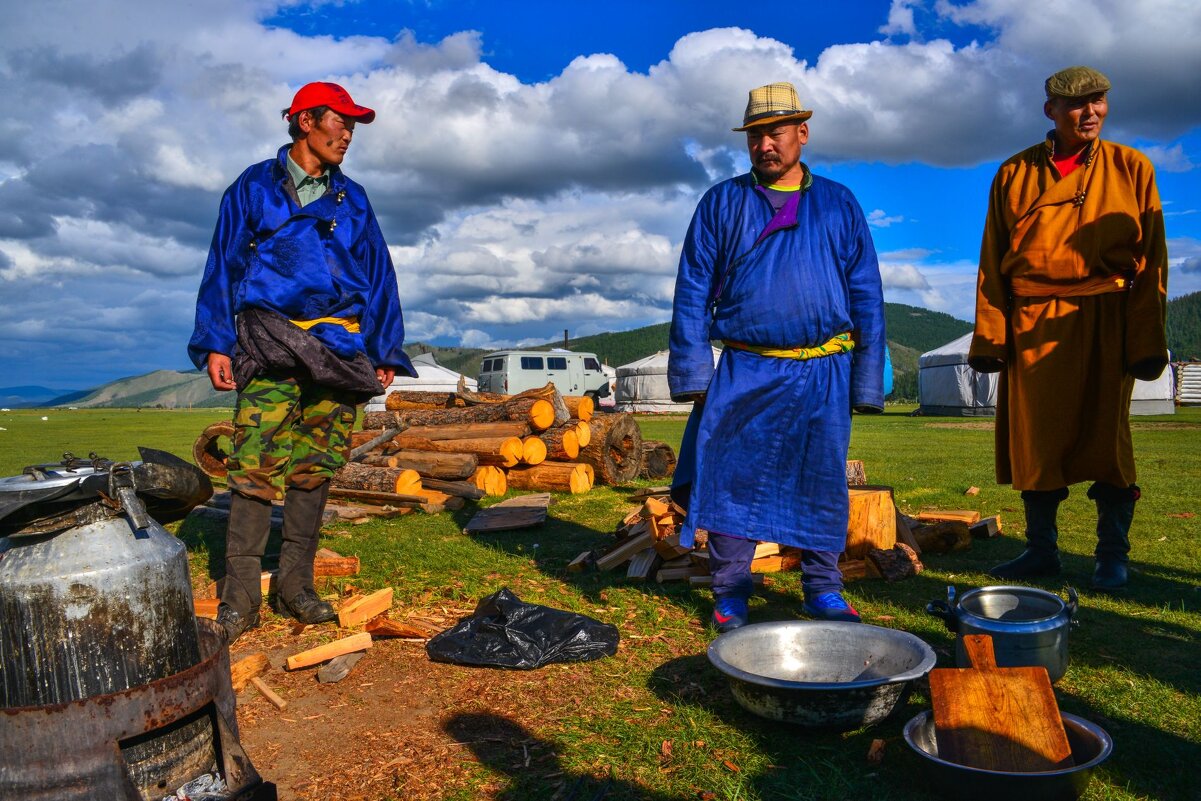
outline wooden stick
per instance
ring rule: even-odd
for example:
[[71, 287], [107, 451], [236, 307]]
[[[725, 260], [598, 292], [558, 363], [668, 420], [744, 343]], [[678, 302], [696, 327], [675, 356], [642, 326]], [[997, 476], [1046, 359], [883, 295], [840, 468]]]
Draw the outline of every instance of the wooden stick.
[[424, 624], [411, 624], [390, 619], [386, 613], [366, 622], [364, 629], [376, 637], [397, 637], [409, 639], [428, 639], [440, 632], [436, 627]]
[[284, 710], [287, 706], [287, 702], [278, 695], [264, 682], [259, 677], [255, 676], [250, 680], [262, 695], [279, 710]]
[[470, 479], [462, 481], [451, 481], [432, 478], [422, 475], [422, 481], [423, 489], [434, 490], [469, 500], [479, 500], [487, 494], [480, 488], [473, 484]]
[[335, 487], [331, 486], [330, 491], [330, 497], [369, 502], [384, 505], [416, 507], [426, 503], [426, 499], [418, 495], [412, 494], [402, 494]]
[[343, 605], [338, 614], [339, 626], [345, 628], [361, 624], [387, 611], [392, 605], [394, 592], [392, 587], [387, 587], [364, 597]]
[[287, 658], [286, 665], [288, 671], [311, 666], [328, 660], [345, 653], [350, 653], [370, 648], [373, 646], [371, 634], [362, 632], [299, 653]]
[[215, 598], [207, 599], [194, 599], [194, 614], [198, 617], [212, 619], [216, 618], [219, 605], [219, 600]]
[[266, 654], [260, 652], [244, 657], [231, 665], [231, 684], [235, 692], [241, 691], [250, 680], [267, 672], [270, 668], [270, 663]]
[[355, 461], [364, 456], [378, 446], [388, 441], [405, 430], [405, 426], [396, 426], [386, 428], [378, 435], [351, 450], [348, 460]]
[[357, 575], [360, 571], [360, 561], [358, 556], [340, 557], [317, 556], [314, 560], [314, 577], [333, 577]]

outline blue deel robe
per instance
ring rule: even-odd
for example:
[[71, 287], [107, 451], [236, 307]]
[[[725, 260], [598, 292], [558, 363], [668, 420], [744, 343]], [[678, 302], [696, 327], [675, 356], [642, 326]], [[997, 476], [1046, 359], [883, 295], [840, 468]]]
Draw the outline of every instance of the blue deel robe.
[[[847, 187], [817, 176], [776, 213], [751, 173], [717, 184], [702, 197], [684, 241], [677, 279], [670, 336], [669, 384], [674, 398], [705, 391], [689, 418], [673, 482], [673, 496], [688, 499], [688, 514], [681, 533], [682, 543], [692, 545], [695, 529], [825, 551], [841, 552], [845, 547], [849, 507], [845, 470], [852, 410], [882, 411], [885, 335], [882, 290], [876, 253], [863, 212]], [[712, 364], [711, 338], [776, 348], [817, 346], [844, 332], [851, 332], [856, 346], [849, 352], [799, 362], [726, 347], [716, 367]]]
[[250, 166], [224, 193], [206, 267], [199, 290], [194, 331], [187, 350], [196, 367], [204, 368], [210, 351], [232, 356], [236, 339], [235, 316], [244, 309], [258, 308], [276, 312], [291, 320], [312, 320], [327, 317], [358, 318], [361, 332], [353, 334], [337, 323], [321, 323], [308, 331], [340, 357], [348, 359], [363, 351], [374, 367], [394, 367], [399, 374], [417, 375], [403, 350], [404, 328], [394, 267], [365, 190], [336, 167], [330, 167], [329, 187], [324, 195], [300, 208], [285, 162], [291, 145], [283, 146], [275, 158]]

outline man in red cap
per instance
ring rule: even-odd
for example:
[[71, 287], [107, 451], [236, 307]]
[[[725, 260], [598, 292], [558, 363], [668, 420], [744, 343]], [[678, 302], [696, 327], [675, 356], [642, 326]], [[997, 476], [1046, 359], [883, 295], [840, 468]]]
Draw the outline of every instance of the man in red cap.
[[269, 536], [272, 501], [284, 500], [284, 522], [276, 589], [276, 610], [309, 624], [333, 620], [335, 610], [315, 593], [312, 569], [331, 475], [345, 462], [357, 404], [381, 393], [399, 372], [416, 375], [403, 349], [403, 323], [394, 268], [366, 192], [339, 169], [358, 123], [371, 123], [376, 113], [355, 103], [343, 87], [320, 81], [302, 86], [285, 112], [292, 143], [281, 147], [274, 158], [249, 167], [225, 192], [198, 297], [195, 326], [188, 352], [197, 367], [206, 368], [215, 390], [238, 390], [228, 480], [232, 495], [218, 619], [231, 641], [259, 623], [261, 559]]

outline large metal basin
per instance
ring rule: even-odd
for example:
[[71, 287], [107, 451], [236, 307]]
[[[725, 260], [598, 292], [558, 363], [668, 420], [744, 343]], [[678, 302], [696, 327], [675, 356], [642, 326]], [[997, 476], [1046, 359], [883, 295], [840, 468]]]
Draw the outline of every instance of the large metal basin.
[[950, 762], [939, 757], [932, 712], [925, 711], [908, 720], [903, 731], [904, 740], [922, 759], [923, 767], [934, 789], [943, 797], [979, 801], [1067, 801], [1082, 796], [1095, 768], [1110, 757], [1113, 749], [1112, 739], [1103, 728], [1070, 713], [1060, 712], [1075, 763], [1073, 767], [1052, 771], [1015, 773], [981, 769]]
[[932, 649], [919, 638], [906, 632], [864, 624], [810, 621], [782, 621], [748, 625], [717, 637], [707, 650], [710, 662], [728, 677], [734, 698], [746, 709], [766, 718], [817, 728], [850, 730], [873, 724], [888, 716], [907, 697], [911, 682], [931, 671], [937, 659]]

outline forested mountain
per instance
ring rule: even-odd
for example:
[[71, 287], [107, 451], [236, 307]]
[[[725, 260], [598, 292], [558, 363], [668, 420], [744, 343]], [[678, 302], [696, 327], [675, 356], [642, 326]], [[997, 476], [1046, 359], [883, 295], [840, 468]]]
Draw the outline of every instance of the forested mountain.
[[[895, 343], [911, 349], [919, 354], [940, 347], [972, 330], [972, 323], [963, 321], [945, 313], [903, 304], [885, 303], [885, 313], [887, 336], [890, 343]], [[916, 357], [910, 369], [916, 370]], [[893, 361], [896, 368], [897, 359], [894, 353]]]
[[1201, 292], [1195, 292], [1170, 301], [1167, 306], [1167, 326], [1168, 346], [1174, 361], [1201, 360]]

